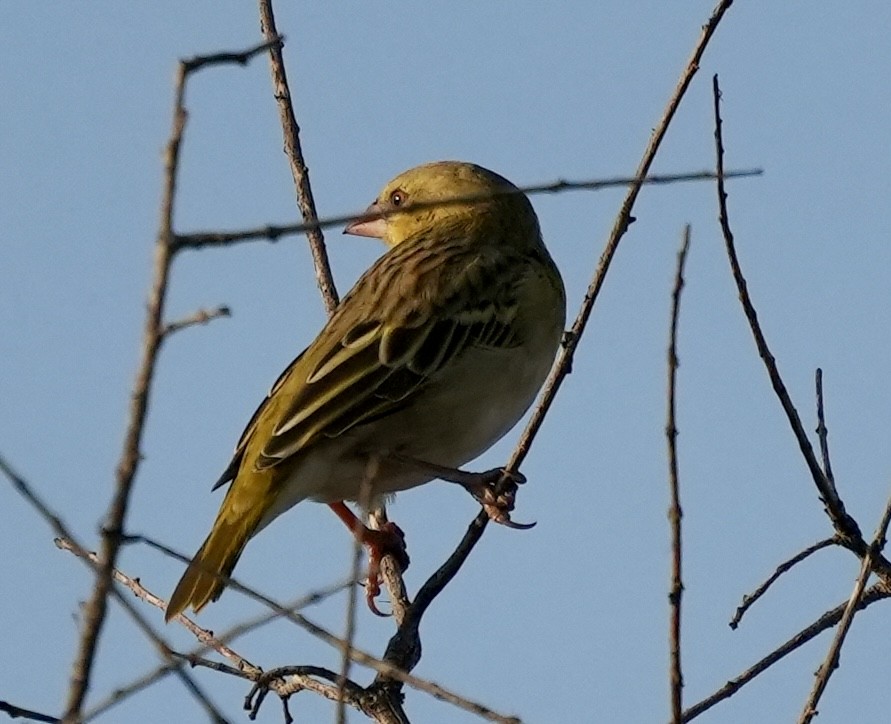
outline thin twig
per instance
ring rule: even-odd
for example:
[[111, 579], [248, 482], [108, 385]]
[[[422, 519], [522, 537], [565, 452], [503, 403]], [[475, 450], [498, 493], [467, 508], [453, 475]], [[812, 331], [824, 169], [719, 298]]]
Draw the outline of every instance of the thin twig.
[[862, 562], [861, 569], [835, 635], [825, 658], [817, 673], [813, 688], [800, 716], [798, 724], [809, 724], [818, 713], [817, 707], [832, 674], [838, 668], [841, 648], [849, 631], [855, 614], [859, 609], [865, 586], [871, 573], [874, 560], [885, 546], [887, 530], [891, 521], [891, 497], [889, 497], [869, 550]]
[[[824, 631], [833, 627], [840, 621], [848, 604], [847, 601], [828, 611], [810, 625], [796, 634], [791, 638], [709, 696], [685, 710], [682, 721], [687, 722], [697, 717], [720, 702], [730, 697], [770, 667]], [[861, 610], [881, 600], [891, 597], [891, 591], [881, 582], [873, 585], [865, 591], [859, 605]]]
[[[227, 646], [236, 639], [280, 617], [277, 612], [271, 611], [244, 621], [217, 635], [210, 631], [199, 627], [182, 613], [175, 619], [189, 629], [203, 645], [184, 654], [173, 652], [174, 657], [187, 661], [192, 666], [208, 666], [255, 682], [262, 674], [262, 670]], [[176, 666], [166, 663], [113, 692], [109, 697], [90, 708], [84, 715], [85, 723], [126, 699], [169, 675]], [[343, 590], [350, 582], [342, 582], [301, 597], [285, 605], [286, 610], [295, 611], [320, 602]], [[137, 582], [136, 586], [127, 585], [136, 595], [162, 610], [166, 609], [166, 602], [145, 589]], [[235, 663], [236, 667], [225, 667], [215, 662], [211, 664], [201, 657], [209, 650], [214, 650]], [[272, 688], [280, 695], [278, 683]], [[115, 574], [127, 579], [120, 571]]]
[[[346, 724], [346, 707], [345, 688], [349, 678], [351, 662], [350, 655], [355, 638], [358, 594], [358, 587], [363, 549], [361, 538], [354, 534], [351, 547], [352, 551], [350, 577], [355, 584], [349, 588], [346, 610], [346, 617], [344, 637], [345, 643], [341, 661], [340, 677], [336, 679], [338, 698], [336, 707], [335, 718], [336, 724]], [[360, 511], [368, 510], [370, 505], [372, 481], [377, 468], [376, 459], [372, 458], [366, 467], [360, 486], [358, 501]]]
[[[727, 199], [723, 179], [723, 162], [724, 152], [720, 111], [721, 92], [716, 74], [713, 78], [713, 90], [718, 204], [719, 208], [719, 219], [733, 276], [743, 308], [760, 356], [763, 361], [775, 393], [782, 406], [820, 497], [841, 544], [862, 558], [866, 555], [868, 546], [864, 540], [858, 524], [854, 518], [848, 514], [835, 486], [830, 483], [817, 458], [777, 367], [776, 361], [770, 350], [758, 321], [757, 313], [750, 298], [736, 252], [733, 234], [730, 227], [726, 203]], [[891, 563], [881, 556], [874, 563], [875, 571], [884, 578], [891, 581]]]
[[[518, 719], [501, 715], [488, 708], [454, 693], [434, 682], [415, 676], [386, 660], [382, 660], [359, 648], [351, 647], [350, 657], [354, 662], [372, 669], [379, 674], [426, 693], [436, 698], [453, 704], [458, 707], [497, 722], [516, 724]], [[234, 578], [228, 577], [226, 581], [228, 587], [239, 592], [261, 603], [283, 619], [292, 622], [341, 653], [347, 649], [346, 642], [323, 627], [316, 624], [309, 619], [251, 588], [244, 585]], [[128, 541], [138, 541], [187, 564], [191, 559], [187, 556], [147, 536], [128, 536]]]
[[13, 719], [22, 718], [38, 722], [43, 722], [51, 724], [58, 724], [62, 721], [59, 718], [32, 710], [19, 707], [8, 702], [0, 700], [0, 711], [7, 714]]
[[[69, 541], [69, 549], [77, 555], [97, 576], [101, 569], [97, 558], [84, 548], [70, 532], [59, 516], [36, 494], [28, 483], [0, 455], [0, 469], [12, 483], [17, 492], [29, 503], [50, 526], [57, 535]], [[162, 658], [171, 663], [171, 647], [151, 626], [138, 610], [133, 605], [116, 587], [110, 586], [108, 595], [114, 597], [140, 630], [152, 643]], [[214, 721], [219, 722], [225, 721], [220, 712], [194, 680], [181, 666], [177, 665], [171, 668]], [[65, 714], [62, 721], [72, 721], [71, 717]], [[76, 721], [82, 721], [79, 712]]]
[[[181, 618], [174, 618], [192, 633], [205, 647], [213, 649], [222, 656], [233, 662], [238, 669], [246, 671], [259, 668], [227, 646], [214, 636], [213, 632], [202, 628], [184, 615], [180, 614]], [[113, 572], [114, 579], [129, 589], [138, 598], [163, 611], [166, 607], [166, 601], [159, 597], [143, 586], [140, 580], [132, 578], [116, 568]], [[94, 563], [98, 563], [98, 556], [93, 552], [80, 551], [68, 538], [57, 538], [53, 541], [59, 549], [69, 551], [80, 557], [85, 556]]]
[[193, 313], [184, 317], [165, 324], [162, 328], [161, 333], [165, 339], [175, 333], [193, 326], [200, 325], [204, 325], [215, 319], [231, 316], [231, 311], [229, 307], [225, 305], [221, 305], [213, 309], [200, 309]]
[[758, 599], [764, 595], [774, 582], [783, 574], [816, 552], [830, 546], [840, 544], [836, 535], [816, 542], [780, 564], [775, 570], [752, 594], [744, 595], [743, 600], [729, 623], [730, 628], [735, 630], [739, 625], [743, 617], [748, 610]]
[[[250, 710], [252, 719], [256, 716], [265, 697], [265, 692], [272, 688], [274, 682], [279, 681], [282, 685], [274, 689], [278, 695], [284, 699], [304, 689], [312, 690], [333, 701], [349, 705], [361, 711], [360, 702], [365, 693], [365, 689], [349, 679], [341, 683], [339, 674], [323, 667], [300, 665], [279, 667], [266, 672], [259, 678], [246, 696], [244, 708]], [[331, 684], [323, 684], [316, 679], [326, 679]]]
[[274, 47], [280, 47], [285, 39], [281, 36], [274, 36], [244, 51], [232, 52], [222, 52], [206, 55], [200, 55], [181, 61], [187, 75], [206, 67], [214, 65], [235, 64], [244, 66], [256, 56]]
[[682, 698], [683, 680], [681, 662], [681, 608], [683, 591], [682, 572], [682, 544], [681, 529], [682, 511], [680, 503], [679, 478], [677, 452], [676, 401], [677, 371], [679, 364], [677, 353], [677, 337], [681, 296], [684, 283], [684, 270], [691, 237], [691, 226], [687, 224], [684, 230], [682, 246], [678, 253], [676, 274], [672, 295], [670, 338], [668, 350], [668, 395], [666, 433], [668, 447], [670, 502], [668, 514], [671, 532], [672, 561], [671, 568], [671, 583], [669, 596], [670, 608], [670, 625], [669, 636], [671, 707], [673, 724], [682, 724]]
[[828, 442], [828, 429], [825, 424], [824, 407], [823, 382], [823, 370], [817, 367], [815, 375], [815, 381], [818, 425], [816, 430], [819, 440], [824, 472], [828, 483], [837, 495], [837, 491], [830, 461]]
[[[459, 544], [449, 557], [425, 583], [419, 590], [400, 625], [388, 643], [383, 659], [401, 670], [410, 671], [417, 665], [421, 655], [419, 628], [421, 620], [428, 607], [436, 597], [455, 576], [484, 532], [489, 517], [482, 510], [470, 524]], [[390, 684], [392, 678], [380, 671], [377, 676], [373, 686], [384, 688]]]
[[[570, 191], [590, 190], [595, 191], [611, 188], [632, 186], [636, 184], [649, 185], [669, 185], [674, 183], [716, 180], [716, 175], [713, 170], [680, 174], [651, 174], [642, 179], [638, 176], [576, 181], [561, 180], [504, 190], [493, 193], [464, 195], [437, 201], [413, 203], [411, 208], [418, 210], [426, 208], [464, 204], [489, 200], [494, 195], [537, 194], [557, 194]], [[176, 235], [174, 243], [176, 250], [227, 246], [255, 240], [274, 242], [286, 236], [304, 234], [313, 229], [325, 229], [339, 226], [363, 218], [363, 213], [334, 216], [296, 224], [270, 225], [248, 229], [225, 231], [200, 231]], [[763, 169], [744, 169], [724, 172], [724, 179], [761, 176]], [[404, 211], [404, 207], [401, 211], [381, 213], [383, 217]]]
[[[317, 214], [309, 177], [309, 172], [305, 163], [299, 137], [300, 130], [295, 115], [282, 54], [282, 43], [273, 43], [269, 49], [270, 66], [275, 97], [278, 107], [283, 134], [285, 152], [288, 157], [297, 195], [297, 202], [305, 222], [317, 222]], [[317, 225], [306, 231], [313, 259], [316, 278], [329, 317], [338, 304], [339, 299], [331, 271], [322, 231]], [[259, 0], [260, 27], [263, 34], [271, 42], [280, 37], [277, 30], [271, 0]]]
[[699, 67], [699, 63], [706, 48], [725, 13], [732, 4], [733, 0], [720, 0], [705, 25], [664, 112], [652, 135], [623, 202], [584, 298], [579, 312], [565, 339], [565, 343], [539, 398], [538, 402], [522, 434], [506, 467], [508, 471], [515, 472], [523, 462], [540, 427], [563, 381], [570, 371], [574, 354], [594, 306], [617, 248], [633, 219], [631, 213], [658, 150], [678, 107]]
[[103, 522], [99, 559], [100, 563], [92, 594], [84, 609], [81, 635], [72, 669], [64, 718], [67, 723], [79, 720], [88, 688], [96, 650], [107, 612], [107, 601], [133, 485], [142, 455], [140, 449], [156, 362], [164, 335], [163, 317], [169, 274], [174, 251], [173, 215], [180, 148], [187, 117], [184, 102], [186, 81], [191, 73], [203, 67], [225, 63], [243, 64], [270, 44], [264, 44], [240, 53], [226, 53], [180, 61], [177, 72], [172, 127], [165, 154], [165, 171], [158, 236], [155, 248], [154, 269], [143, 336], [142, 356], [136, 376], [122, 452], [116, 471], [116, 485]]

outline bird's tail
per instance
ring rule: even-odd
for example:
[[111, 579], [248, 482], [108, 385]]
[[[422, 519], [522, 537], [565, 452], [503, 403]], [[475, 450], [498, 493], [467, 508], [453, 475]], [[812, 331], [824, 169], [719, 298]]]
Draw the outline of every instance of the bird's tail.
[[243, 511], [241, 515], [234, 515], [230, 507], [224, 501], [210, 533], [190, 563], [171, 596], [165, 612], [165, 621], [169, 621], [190, 606], [197, 613], [208, 603], [219, 598], [247, 542], [256, 530], [260, 517], [253, 511]]

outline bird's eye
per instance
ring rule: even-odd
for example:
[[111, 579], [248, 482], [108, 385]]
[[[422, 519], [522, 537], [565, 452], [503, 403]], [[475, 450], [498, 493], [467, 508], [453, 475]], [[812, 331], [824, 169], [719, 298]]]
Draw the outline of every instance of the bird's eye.
[[391, 193], [389, 198], [390, 202], [394, 207], [398, 207], [402, 206], [405, 202], [407, 198], [405, 192], [400, 189], [396, 189]]

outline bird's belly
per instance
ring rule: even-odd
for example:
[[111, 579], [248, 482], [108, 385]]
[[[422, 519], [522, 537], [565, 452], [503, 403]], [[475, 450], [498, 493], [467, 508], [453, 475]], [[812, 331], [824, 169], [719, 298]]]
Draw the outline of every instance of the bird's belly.
[[[552, 356], [528, 354], [522, 349], [478, 350], [455, 363], [466, 368], [450, 370], [447, 380], [463, 380], [460, 384], [433, 381], [410, 406], [384, 418], [354, 429], [344, 436], [352, 441], [354, 464], [342, 466], [331, 476], [324, 492], [350, 493], [339, 499], [358, 499], [362, 478], [371, 479], [374, 494], [380, 495], [414, 487], [430, 480], [431, 475], [400, 465], [386, 464], [387, 455], [391, 453], [447, 467], [459, 467], [481, 454], [508, 432], [529, 408], [550, 367]], [[377, 469], [369, 469], [369, 460]]]

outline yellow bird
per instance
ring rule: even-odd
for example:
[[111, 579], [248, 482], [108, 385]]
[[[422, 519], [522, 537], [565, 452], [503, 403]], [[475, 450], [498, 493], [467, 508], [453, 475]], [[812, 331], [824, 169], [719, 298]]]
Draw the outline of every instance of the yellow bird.
[[411, 168], [388, 183], [361, 219], [346, 226], [345, 233], [382, 239], [389, 250], [362, 276], [309, 347], [284, 371], [243, 432], [231, 461], [214, 488], [231, 483], [210, 532], [174, 590], [166, 610], [167, 621], [190, 606], [196, 612], [219, 597], [247, 541], [289, 508], [306, 499], [328, 504], [370, 550], [368, 601], [373, 611], [380, 557], [393, 553], [404, 568], [408, 562], [401, 530], [391, 523], [382, 531], [370, 530], [347, 508], [343, 501], [371, 500], [439, 478], [457, 481], [480, 496], [480, 478], [455, 470], [482, 453], [509, 431], [531, 405], [552, 364], [562, 336], [565, 319], [565, 295], [561, 277], [542, 240], [538, 219], [527, 197], [501, 176], [474, 164], [448, 161]]

